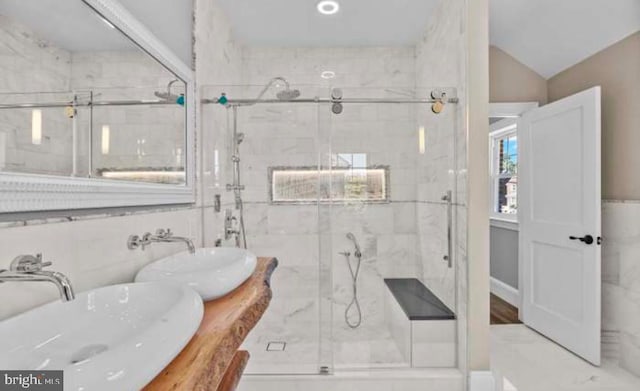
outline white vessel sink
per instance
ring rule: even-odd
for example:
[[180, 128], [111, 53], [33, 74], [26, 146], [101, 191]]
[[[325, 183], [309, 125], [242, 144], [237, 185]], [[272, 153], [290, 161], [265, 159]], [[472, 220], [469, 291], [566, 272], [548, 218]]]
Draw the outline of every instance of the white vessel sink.
[[203, 248], [196, 250], [195, 254], [184, 252], [162, 259], [148, 265], [139, 271], [135, 279], [137, 281], [146, 281], [169, 280], [178, 282], [187, 285], [199, 293], [205, 301], [222, 297], [239, 286], [251, 276], [255, 269], [257, 260], [255, 255], [245, 249], [219, 247], [217, 248]]
[[195, 333], [203, 317], [203, 306], [201, 298], [192, 290], [184, 286], [162, 283], [141, 283], [109, 286], [78, 294], [76, 299], [68, 302], [56, 301], [0, 322], [0, 367], [4, 370], [64, 370], [64, 389], [78, 391], [85, 390], [138, 390], [148, 383], [174, 359]]

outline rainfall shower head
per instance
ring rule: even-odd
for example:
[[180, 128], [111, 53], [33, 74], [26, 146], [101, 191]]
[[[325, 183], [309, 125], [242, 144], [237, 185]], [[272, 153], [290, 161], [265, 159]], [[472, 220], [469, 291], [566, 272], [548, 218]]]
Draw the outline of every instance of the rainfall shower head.
[[294, 100], [298, 98], [301, 94], [299, 90], [297, 89], [293, 89], [286, 88], [286, 89], [281, 91], [276, 94], [276, 97], [280, 100], [285, 101]]
[[180, 97], [180, 95], [165, 93], [167, 92], [161, 92], [157, 91], [153, 94], [157, 97], [163, 100], [170, 101], [177, 101]]
[[281, 77], [274, 77], [269, 81], [255, 99], [256, 101], [260, 100], [269, 89], [273, 85], [277, 82], [280, 82], [284, 84], [284, 89], [276, 94], [276, 96], [279, 100], [286, 101], [293, 100], [297, 98], [301, 95], [300, 91], [296, 89], [291, 89], [289, 82], [285, 78]]
[[185, 98], [183, 94], [180, 95], [172, 93], [171, 88], [174, 83], [178, 82], [178, 79], [174, 79], [167, 84], [167, 88], [165, 92], [155, 91], [154, 95], [164, 101], [174, 103], [181, 105], [184, 105], [184, 100]]

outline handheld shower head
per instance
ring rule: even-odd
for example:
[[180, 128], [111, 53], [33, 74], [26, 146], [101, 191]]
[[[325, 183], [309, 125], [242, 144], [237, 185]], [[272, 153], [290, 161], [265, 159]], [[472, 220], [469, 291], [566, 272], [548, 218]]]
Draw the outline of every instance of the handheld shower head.
[[236, 138], [236, 140], [235, 140], [238, 145], [242, 143], [245, 137], [245, 134], [243, 133], [237, 133]]
[[347, 239], [348, 239], [352, 241], [356, 249], [355, 256], [359, 258], [360, 256], [361, 258], [362, 254], [361, 249], [357, 240], [354, 234], [350, 232], [346, 234]]

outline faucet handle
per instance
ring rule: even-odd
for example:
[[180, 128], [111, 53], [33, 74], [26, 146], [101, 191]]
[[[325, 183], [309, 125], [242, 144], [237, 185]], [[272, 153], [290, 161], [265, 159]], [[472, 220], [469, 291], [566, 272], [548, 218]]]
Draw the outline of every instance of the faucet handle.
[[52, 262], [43, 262], [42, 260], [43, 258], [41, 253], [34, 255], [21, 255], [15, 258], [11, 263], [10, 270], [19, 272], [28, 273], [32, 273], [41, 271], [45, 267], [52, 265]]
[[166, 229], [159, 228], [161, 229], [157, 229], [155, 233], [158, 238], [164, 239], [169, 237], [173, 235], [171, 229]]

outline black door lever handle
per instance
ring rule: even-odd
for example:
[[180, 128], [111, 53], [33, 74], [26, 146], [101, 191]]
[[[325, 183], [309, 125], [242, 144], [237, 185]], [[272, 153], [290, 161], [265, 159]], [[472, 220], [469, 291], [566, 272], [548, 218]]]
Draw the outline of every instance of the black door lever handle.
[[594, 239], [593, 236], [589, 235], [587, 235], [583, 237], [579, 237], [571, 236], [568, 238], [571, 240], [578, 240], [588, 245], [590, 245], [594, 243]]

